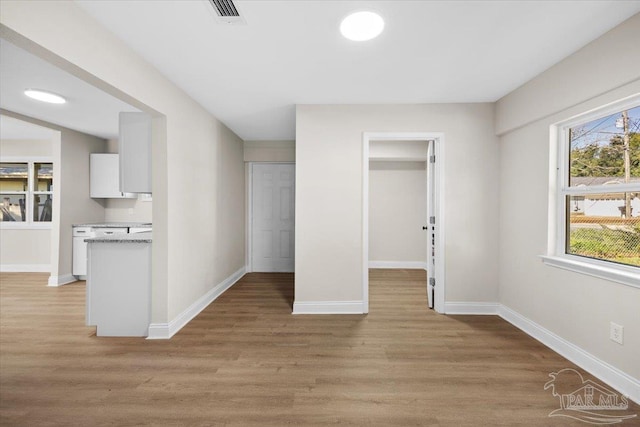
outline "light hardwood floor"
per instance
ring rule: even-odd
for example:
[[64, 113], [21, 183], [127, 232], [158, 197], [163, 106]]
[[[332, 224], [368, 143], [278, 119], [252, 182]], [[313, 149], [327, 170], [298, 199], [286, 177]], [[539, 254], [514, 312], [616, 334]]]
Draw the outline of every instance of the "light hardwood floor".
[[[95, 426], [99, 425], [266, 426], [348, 425], [361, 426], [555, 426], [586, 425], [582, 422], [548, 417], [549, 412], [559, 408], [559, 400], [543, 389], [550, 372], [576, 366], [496, 316], [445, 316], [426, 309], [424, 272], [408, 270], [371, 270], [369, 315], [292, 316], [293, 278], [291, 274], [248, 274], [170, 340], [154, 341], [135, 338], [96, 338], [94, 329], [84, 326], [84, 281], [56, 288], [46, 288], [47, 274], [0, 274], [0, 426]], [[627, 414], [640, 413], [640, 407], [632, 403]], [[622, 425], [638, 425], [638, 418]], [[593, 377], [579, 369], [586, 379]]]

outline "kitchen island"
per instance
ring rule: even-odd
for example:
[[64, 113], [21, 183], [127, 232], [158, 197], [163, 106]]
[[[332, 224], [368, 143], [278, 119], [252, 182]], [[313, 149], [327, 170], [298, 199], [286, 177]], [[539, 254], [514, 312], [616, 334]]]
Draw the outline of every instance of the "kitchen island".
[[152, 231], [133, 234], [116, 234], [85, 239], [88, 247], [86, 306], [86, 320], [88, 325], [97, 327], [96, 334], [100, 336], [119, 336], [138, 337], [147, 336], [151, 311], [151, 261]]
[[73, 224], [72, 229], [73, 243], [72, 270], [72, 274], [80, 280], [86, 280], [87, 276], [87, 246], [86, 239], [111, 235], [144, 232], [152, 230], [152, 223], [130, 222], [106, 222], [104, 223], [93, 223]]

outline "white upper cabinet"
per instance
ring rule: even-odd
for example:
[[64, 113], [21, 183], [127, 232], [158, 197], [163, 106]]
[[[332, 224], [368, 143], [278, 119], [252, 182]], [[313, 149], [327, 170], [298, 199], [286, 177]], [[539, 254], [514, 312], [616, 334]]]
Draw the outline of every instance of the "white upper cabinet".
[[133, 198], [138, 197], [134, 194], [120, 192], [119, 154], [114, 154], [92, 153], [90, 156], [90, 197], [95, 198]]
[[152, 193], [151, 178], [151, 145], [152, 125], [151, 116], [145, 113], [134, 113], [122, 112], [119, 116], [119, 144], [120, 166], [120, 191], [131, 193]]

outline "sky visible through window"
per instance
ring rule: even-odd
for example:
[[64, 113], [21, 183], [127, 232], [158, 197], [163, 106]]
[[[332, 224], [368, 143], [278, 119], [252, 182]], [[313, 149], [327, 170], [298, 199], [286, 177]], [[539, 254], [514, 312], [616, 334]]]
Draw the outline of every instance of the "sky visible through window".
[[[570, 178], [599, 177], [610, 177], [623, 178], [627, 172], [631, 178], [640, 178], [640, 105], [626, 110], [576, 126], [570, 129]], [[628, 148], [629, 158], [625, 160], [626, 152], [625, 136], [628, 137]], [[624, 113], [626, 113], [628, 118], [625, 126]]]
[[[571, 149], [584, 147], [593, 144], [597, 144], [601, 145], [608, 144], [611, 138], [616, 135], [623, 136], [624, 132], [622, 125], [622, 113], [616, 113], [609, 116], [591, 121], [582, 125], [571, 128]], [[629, 133], [640, 133], [640, 106], [635, 107], [627, 110], [629, 119]]]

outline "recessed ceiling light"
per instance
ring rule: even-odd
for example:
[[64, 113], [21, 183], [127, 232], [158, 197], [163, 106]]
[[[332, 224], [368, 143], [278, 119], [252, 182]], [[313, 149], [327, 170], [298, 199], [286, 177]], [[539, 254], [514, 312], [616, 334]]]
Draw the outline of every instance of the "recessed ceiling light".
[[33, 99], [44, 102], [56, 104], [62, 104], [66, 103], [66, 99], [59, 95], [50, 92], [37, 89], [26, 89], [24, 92], [25, 95]]
[[373, 12], [367, 11], [363, 11], [353, 13], [344, 18], [340, 26], [340, 30], [343, 36], [354, 41], [366, 41], [374, 38], [381, 34], [384, 28], [384, 21], [381, 16]]

